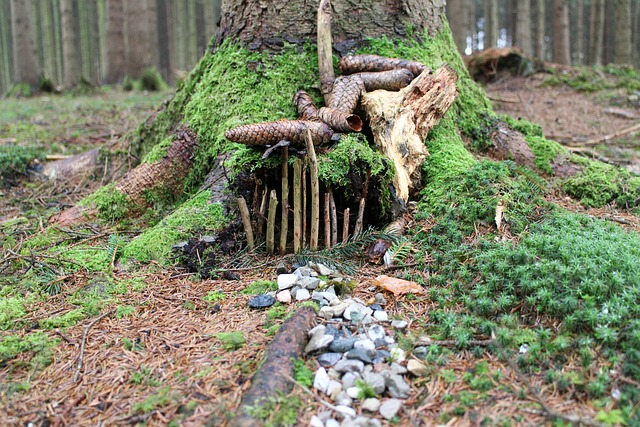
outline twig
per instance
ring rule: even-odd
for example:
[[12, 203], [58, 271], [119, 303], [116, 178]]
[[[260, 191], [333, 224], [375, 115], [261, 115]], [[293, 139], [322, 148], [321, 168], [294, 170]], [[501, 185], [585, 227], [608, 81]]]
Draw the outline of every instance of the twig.
[[367, 175], [365, 180], [361, 198], [359, 204], [359, 208], [354, 230], [354, 235], [360, 234], [363, 228], [364, 214], [366, 201], [371, 173], [371, 171], [367, 169]]
[[76, 345], [78, 344], [76, 340], [74, 340], [63, 333], [60, 330], [56, 329], [55, 328], [54, 332], [63, 339], [70, 344], [75, 346]]
[[249, 211], [245, 199], [239, 196], [237, 201], [246, 235], [247, 239], [247, 245], [249, 250], [253, 250], [254, 246], [254, 238], [251, 223]]
[[307, 129], [306, 147], [310, 164], [310, 175], [311, 197], [311, 218], [309, 242], [309, 248], [313, 251], [317, 250], [318, 246], [320, 209], [319, 198], [318, 164], [310, 130]]
[[81, 341], [80, 354], [79, 354], [75, 372], [73, 380], [74, 383], [79, 381], [81, 374], [81, 370], [83, 365], [84, 353], [87, 338], [89, 330], [98, 322], [103, 318], [111, 314], [116, 311], [112, 309], [104, 313], [96, 318], [90, 323], [86, 327]]
[[274, 188], [270, 193], [266, 236], [266, 251], [267, 255], [272, 255], [274, 251], [275, 237], [276, 207], [277, 209], [278, 202], [276, 190]]
[[[610, 134], [594, 138], [581, 142], [579, 146], [583, 147], [597, 145], [628, 134], [638, 130], [640, 130], [640, 123], [637, 124]], [[569, 145], [571, 144], [565, 143]]]

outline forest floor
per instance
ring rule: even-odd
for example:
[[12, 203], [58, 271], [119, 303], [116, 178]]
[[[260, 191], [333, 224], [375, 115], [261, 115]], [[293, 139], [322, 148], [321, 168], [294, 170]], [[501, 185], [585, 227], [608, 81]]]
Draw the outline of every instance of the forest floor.
[[[79, 271], [61, 278], [62, 287], [56, 296], [38, 296], [26, 289], [16, 290], [0, 283], [0, 425], [204, 425], [223, 425], [233, 415], [275, 331], [296, 304], [263, 311], [249, 311], [246, 304], [260, 283], [276, 280], [275, 266], [279, 260], [275, 257], [241, 273], [241, 281], [199, 280], [179, 267], [166, 268], [153, 263], [133, 270], [114, 262], [108, 272]], [[601, 409], [611, 409], [611, 403], [596, 402], [571, 386], [561, 390], [537, 373], [529, 374], [523, 383], [521, 372], [488, 351], [457, 350], [454, 346], [427, 377], [413, 379], [409, 400], [393, 425], [410, 426], [443, 424], [461, 426], [498, 425], [540, 425], [546, 423], [540, 400], [557, 412], [594, 418]], [[640, 120], [640, 94], [613, 88], [586, 93], [564, 84], [547, 85], [548, 75], [505, 78], [486, 87], [496, 111], [540, 123], [546, 136], [573, 143], [575, 150], [640, 171], [640, 134], [636, 131], [599, 145], [590, 141], [628, 129]], [[0, 144], [23, 144], [37, 147], [50, 155], [67, 155], [95, 147], [137, 125], [168, 93], [145, 95], [115, 92], [91, 96], [53, 97], [0, 101]], [[3, 261], [20, 258], [14, 249], [24, 237], [46, 227], [47, 216], [89, 194], [99, 183], [83, 183], [72, 189], [43, 182], [33, 174], [16, 174], [3, 178], [0, 199], [0, 233]], [[419, 340], [420, 331], [412, 326], [434, 306], [430, 298], [388, 296], [388, 316], [410, 321], [407, 334], [397, 340]], [[324, 409], [318, 396], [312, 397], [295, 387], [292, 397], [273, 407], [272, 422], [279, 413], [293, 412], [300, 425], [307, 425], [311, 416]], [[356, 277], [355, 295], [368, 300], [376, 290], [371, 279], [386, 272], [383, 267], [365, 265]], [[640, 231], [639, 217], [607, 207], [588, 211], [593, 216], [618, 218], [626, 226]], [[221, 333], [241, 331], [247, 342], [231, 346], [225, 345]], [[579, 204], [558, 194], [549, 196], [569, 210], [585, 212]], [[108, 246], [108, 233], [87, 229], [96, 245]], [[415, 270], [414, 277], [429, 274]], [[540, 391], [538, 397], [529, 389], [533, 387]]]

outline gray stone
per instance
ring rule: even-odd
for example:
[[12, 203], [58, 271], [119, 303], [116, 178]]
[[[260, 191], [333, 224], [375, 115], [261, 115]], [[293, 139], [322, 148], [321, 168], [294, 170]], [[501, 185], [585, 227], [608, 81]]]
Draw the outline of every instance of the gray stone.
[[[345, 319], [354, 321], [356, 322], [362, 320], [366, 315], [370, 315], [374, 312], [371, 308], [367, 307], [360, 303], [353, 303], [348, 306], [344, 311], [343, 316]], [[354, 315], [359, 318], [354, 320]]]
[[295, 270], [293, 274], [295, 274], [298, 280], [302, 279], [303, 277], [307, 277], [312, 276], [312, 273], [316, 273], [309, 267], [305, 266], [299, 268]]
[[334, 338], [338, 338], [342, 336], [342, 334], [338, 328], [337, 329], [334, 325], [328, 324], [325, 333], [326, 334], [332, 335]]
[[298, 301], [304, 301], [310, 299], [310, 294], [308, 290], [303, 288], [302, 288], [297, 291], [295, 297], [297, 302]]
[[371, 325], [367, 330], [367, 334], [369, 338], [370, 339], [375, 342], [378, 339], [383, 339], [386, 335], [386, 333], [384, 329], [381, 325]]
[[375, 302], [381, 306], [385, 306], [387, 304], [387, 300], [386, 299], [383, 295], [382, 293], [376, 293], [374, 299], [375, 297]]
[[355, 417], [356, 415], [356, 411], [352, 408], [350, 406], [344, 405], [338, 405], [333, 409], [337, 412], [346, 417]]
[[353, 398], [349, 397], [347, 393], [343, 391], [335, 398], [334, 402], [338, 405], [350, 406], [353, 402]]
[[332, 319], [335, 315], [335, 307], [329, 306], [324, 306], [320, 308], [319, 315], [324, 318], [328, 320]]
[[352, 359], [359, 360], [365, 363], [369, 364], [374, 363], [372, 359], [375, 355], [375, 351], [371, 350], [367, 350], [360, 348], [354, 348], [348, 351], [346, 355], [346, 359]]
[[384, 349], [380, 349], [376, 351], [376, 355], [374, 360], [375, 364], [380, 362], [385, 361], [390, 358], [390, 352]]
[[378, 321], [388, 321], [388, 315], [386, 311], [382, 310], [375, 310], [373, 314], [373, 318]]
[[356, 380], [360, 379], [360, 375], [356, 373], [352, 372], [346, 372], [342, 377], [342, 383], [344, 388], [346, 389], [353, 386], [354, 385]]
[[325, 423], [325, 427], [340, 427], [340, 425], [338, 421], [332, 418], [329, 418]]
[[407, 322], [403, 320], [394, 320], [391, 322], [391, 326], [395, 328], [395, 329], [402, 330], [406, 329], [408, 326], [408, 322]]
[[294, 274], [280, 274], [277, 279], [278, 289], [281, 290], [292, 288], [296, 283], [298, 279], [298, 277]]
[[358, 416], [354, 419], [346, 419], [342, 421], [341, 427], [381, 427], [381, 422], [377, 419], [364, 416]]
[[396, 374], [389, 372], [384, 372], [382, 375], [384, 379], [385, 385], [387, 386], [390, 396], [396, 398], [408, 398], [410, 390], [410, 386], [406, 383], [401, 375]]
[[312, 277], [303, 277], [302, 279], [298, 280], [297, 284], [303, 288], [310, 290], [316, 289], [320, 283], [320, 279]]
[[392, 362], [390, 365], [390, 372], [397, 374], [402, 375], [407, 373], [407, 368], [395, 362]]
[[367, 398], [363, 400], [361, 408], [365, 411], [376, 413], [379, 409], [381, 405], [381, 403], [379, 399], [375, 398]]
[[366, 372], [362, 374], [362, 378], [365, 382], [367, 384], [374, 390], [376, 394], [380, 395], [384, 392], [386, 387], [384, 378], [382, 374], [375, 372]]
[[279, 275], [288, 273], [289, 271], [284, 262], [279, 262], [276, 267], [276, 274]]
[[403, 362], [406, 358], [406, 356], [405, 352], [402, 348], [398, 347], [394, 347], [396, 348], [390, 348], [391, 358], [394, 362], [399, 363]]
[[322, 393], [326, 393], [330, 380], [330, 379], [326, 371], [322, 366], [316, 372], [314, 378], [313, 387], [317, 390]]
[[305, 349], [305, 353], [310, 353], [326, 349], [333, 340], [333, 336], [327, 335], [314, 334], [307, 345]]
[[272, 306], [276, 301], [273, 296], [262, 294], [264, 295], [258, 295], [254, 297], [249, 300], [248, 304], [250, 308], [264, 308]]
[[343, 390], [342, 384], [338, 381], [334, 380], [330, 380], [328, 385], [327, 387], [326, 394], [332, 398], [333, 399], [335, 399]]
[[325, 426], [324, 422], [317, 416], [316, 415], [312, 416], [309, 423], [309, 427], [325, 427]]
[[324, 276], [329, 276], [337, 272], [333, 269], [328, 267], [323, 264], [310, 262], [309, 265], [311, 267], [318, 272], [319, 275]]
[[324, 335], [326, 331], [326, 326], [322, 324], [319, 324], [317, 325], [308, 331], [308, 336], [311, 337], [315, 335], [315, 334]]
[[348, 396], [352, 398], [353, 399], [357, 399], [361, 391], [359, 387], [355, 386], [351, 386], [353, 387], [350, 387], [345, 390]]
[[398, 399], [389, 399], [381, 404], [379, 411], [382, 416], [386, 419], [391, 419], [398, 413], [402, 406], [403, 402]]
[[413, 354], [420, 359], [424, 359], [427, 357], [428, 351], [427, 347], [423, 346], [421, 346], [414, 348], [413, 353]]
[[333, 352], [345, 353], [354, 348], [354, 345], [357, 340], [353, 337], [347, 338], [340, 337], [335, 339], [334, 340], [329, 347], [329, 350]]
[[375, 311], [379, 311], [383, 310], [382, 306], [378, 304], [370, 304], [369, 306], [375, 313]]
[[351, 372], [355, 372], [359, 373], [363, 372], [364, 368], [364, 363], [359, 360], [342, 360], [334, 366], [335, 370], [342, 373]]
[[[320, 366], [325, 367], [329, 367], [335, 365], [342, 357], [342, 353], [331, 352], [327, 353], [323, 353], [319, 355], [316, 359]], [[332, 346], [330, 344], [329, 348]]]
[[316, 291], [314, 290], [311, 295], [312, 300], [319, 302], [317, 303], [322, 303], [326, 301], [327, 301], [324, 296], [324, 292]]
[[374, 341], [374, 344], [376, 348], [386, 347], [387, 345], [387, 343], [385, 339], [383, 338], [379, 338]]
[[414, 359], [410, 359], [407, 364], [407, 368], [408, 372], [415, 376], [425, 376], [428, 374], [428, 370], [427, 366], [423, 363]]
[[357, 340], [354, 344], [354, 348], [359, 348], [367, 350], [375, 350], [375, 345], [371, 340], [367, 339], [360, 339], [362, 340]]

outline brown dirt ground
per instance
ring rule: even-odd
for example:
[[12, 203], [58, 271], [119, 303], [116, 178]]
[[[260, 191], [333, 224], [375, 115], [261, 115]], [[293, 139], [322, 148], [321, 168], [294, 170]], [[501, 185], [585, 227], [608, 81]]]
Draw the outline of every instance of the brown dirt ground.
[[[271, 258], [262, 267], [242, 272], [241, 282], [213, 280], [197, 281], [177, 270], [147, 273], [143, 278], [148, 287], [138, 292], [131, 290], [119, 298], [119, 304], [137, 307], [137, 315], [118, 318], [114, 315], [115, 304], [108, 305], [101, 313], [109, 313], [92, 325], [93, 317], [65, 330], [49, 332], [61, 342], [54, 350], [54, 362], [41, 372], [32, 372], [21, 368], [23, 360], [17, 358], [0, 367], [0, 383], [30, 381], [30, 390], [0, 398], [0, 425], [102, 426], [143, 424], [162, 427], [177, 418], [184, 426], [223, 425], [232, 417], [271, 338], [265, 329], [266, 312], [246, 309], [249, 297], [236, 292], [255, 280], [275, 278], [274, 266], [279, 259]], [[439, 424], [439, 415], [452, 412], [457, 404], [447, 397], [465, 391], [469, 386], [462, 382], [445, 383], [437, 373], [442, 369], [452, 369], [458, 378], [482, 360], [503, 374], [494, 380], [494, 386], [461, 417], [450, 419], [446, 425], [475, 426], [486, 416], [498, 423], [506, 418], [514, 425], [546, 425], [539, 406], [513, 369], [486, 351], [479, 359], [466, 350], [450, 358], [444, 366], [430, 366], [432, 374], [425, 378], [413, 378], [411, 395], [396, 426], [426, 426]], [[497, 111], [541, 123], [546, 136], [565, 136], [576, 141], [611, 134], [636, 122], [605, 113], [606, 101], [563, 87], [541, 87], [542, 75], [527, 78], [511, 78], [488, 85], [487, 90]], [[558, 411], [592, 417], [596, 415], [593, 406], [581, 393], [570, 390], [560, 392], [538, 375], [528, 375], [528, 381], [540, 391], [549, 406]], [[408, 299], [387, 294], [389, 315], [411, 321], [408, 334], [419, 340], [418, 319], [424, 319], [434, 304], [428, 298]], [[64, 313], [74, 308], [66, 299], [76, 290], [87, 286], [88, 278], [79, 274], [68, 278], [63, 293], [33, 307], [33, 321]], [[307, 425], [311, 416], [324, 409], [319, 396], [311, 397], [296, 387], [293, 393], [301, 398], [305, 406], [299, 414], [299, 425]], [[376, 290], [371, 281], [382, 269], [368, 266], [357, 277], [356, 295], [368, 301]], [[248, 344], [235, 351], [225, 351], [215, 334], [239, 330], [245, 334]], [[588, 214], [613, 219], [640, 231], [638, 218], [616, 210], [605, 208]], [[151, 412], [136, 412], [135, 407], [150, 396], [165, 391], [166, 403]], [[209, 292], [220, 288], [226, 296], [217, 309], [202, 298]], [[548, 196], [570, 209], [583, 210], [578, 204], [559, 194]], [[126, 350], [122, 343], [123, 338], [142, 344], [139, 350]], [[144, 370], [147, 374], [140, 384], [136, 384], [133, 374]], [[38, 199], [32, 186], [21, 196]], [[187, 407], [188, 401], [198, 403], [192, 413]], [[121, 271], [115, 278], [125, 280], [129, 274]], [[80, 346], [84, 338], [86, 344], [83, 353]], [[80, 355], [83, 365], [78, 369]]]

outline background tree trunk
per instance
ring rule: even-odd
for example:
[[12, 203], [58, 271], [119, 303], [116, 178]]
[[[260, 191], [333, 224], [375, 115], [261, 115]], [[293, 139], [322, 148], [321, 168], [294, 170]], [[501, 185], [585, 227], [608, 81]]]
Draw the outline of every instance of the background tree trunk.
[[535, 32], [535, 47], [534, 52], [535, 56], [544, 61], [546, 56], [545, 41], [545, 34], [546, 30], [545, 19], [545, 0], [535, 0], [535, 10], [536, 12], [535, 17], [536, 21]]
[[592, 0], [590, 20], [590, 41], [589, 45], [590, 57], [590, 63], [593, 65], [602, 65], [603, 38], [604, 34], [604, 0]]
[[497, 0], [485, 0], [484, 7], [484, 16], [485, 20], [484, 31], [484, 49], [495, 47], [497, 46], [498, 32], [498, 4]]
[[585, 61], [584, 60], [584, 53], [585, 55], [584, 46], [584, 30], [585, 26], [584, 19], [584, 4], [582, 0], [575, 2], [575, 30], [571, 33], [576, 35], [574, 40], [572, 40], [572, 54], [575, 65], [583, 65]]
[[466, 53], [465, 52], [467, 41], [467, 21], [468, 15], [466, 12], [466, 0], [449, 0], [447, 3], [447, 17], [458, 51], [462, 54]]
[[478, 9], [476, 4], [477, 3], [473, 0], [467, 3], [468, 13], [468, 28], [467, 30], [470, 41], [470, 46], [472, 55], [478, 48], [478, 15], [477, 17]]
[[569, 65], [571, 64], [570, 55], [569, 32], [569, 10], [567, 0], [553, 0], [553, 29], [552, 60], [557, 63], [562, 64]]
[[137, 78], [141, 77], [145, 69], [151, 65], [151, 52], [154, 50], [151, 48], [152, 36], [149, 27], [147, 0], [137, 0], [125, 2], [126, 30], [126, 42], [125, 40], [127, 64], [127, 74], [133, 78]]
[[61, 12], [61, 22], [63, 62], [63, 72], [64, 76], [63, 81], [65, 86], [72, 86], [78, 83], [81, 73], [80, 53], [78, 47], [79, 42], [78, 37], [79, 32], [78, 19], [78, 12], [77, 3], [73, 0], [61, 0], [60, 6]]
[[516, 19], [516, 36], [514, 45], [521, 48], [526, 56], [533, 55], [531, 35], [531, 13], [529, 0], [525, 0], [517, 2]]
[[14, 82], [25, 82], [35, 86], [38, 82], [39, 74], [39, 69], [37, 63], [37, 57], [35, 35], [33, 25], [33, 9], [31, 1], [17, 0], [11, 0], [12, 35], [14, 58]]
[[631, 64], [632, 49], [631, 38], [631, 7], [630, 0], [616, 0], [615, 9], [615, 40], [614, 57], [613, 62], [617, 64]]
[[125, 75], [125, 49], [124, 26], [124, 17], [123, 0], [107, 0], [107, 8], [106, 12], [107, 18], [107, 45], [108, 47], [106, 57], [106, 82], [111, 84], [121, 82]]
[[[217, 36], [217, 44], [230, 37], [254, 50], [264, 48], [277, 49], [285, 42], [300, 42], [308, 38], [312, 40], [316, 39], [316, 21], [317, 1], [309, 2], [301, 0], [274, 0], [267, 2], [229, 0], [222, 3], [220, 30]], [[382, 2], [369, 0], [356, 4], [352, 2], [336, 1], [332, 3], [334, 10], [332, 25], [332, 34], [336, 50], [346, 40], [358, 40], [385, 35], [391, 37], [406, 36], [410, 25], [418, 33], [426, 28], [433, 35], [442, 25], [442, 17], [445, 12], [445, 2], [441, 0], [394, 0]]]
[[9, 88], [12, 82], [13, 66], [13, 60], [11, 22], [11, 11], [9, 2], [0, 2], [0, 60], [2, 61], [0, 65], [0, 95], [3, 95], [6, 88]]

